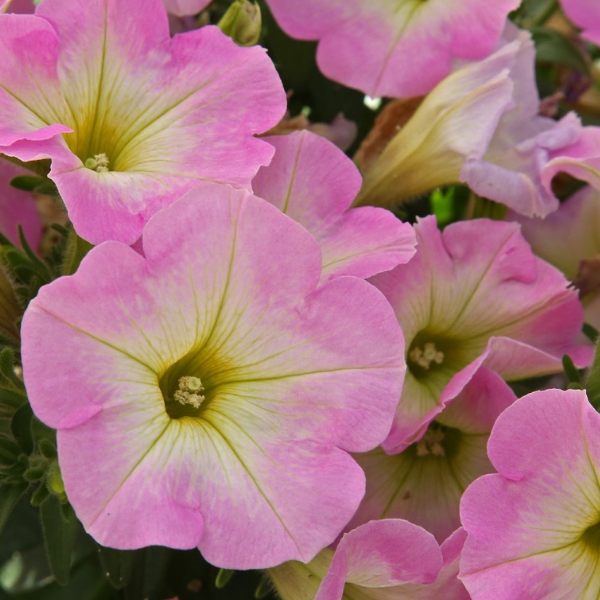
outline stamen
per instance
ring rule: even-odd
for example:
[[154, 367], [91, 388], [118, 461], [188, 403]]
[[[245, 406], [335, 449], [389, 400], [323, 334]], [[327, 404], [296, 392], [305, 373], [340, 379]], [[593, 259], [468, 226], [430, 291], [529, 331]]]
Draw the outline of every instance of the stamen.
[[179, 388], [174, 395], [174, 399], [182, 405], [189, 405], [195, 408], [199, 408], [206, 397], [200, 393], [204, 390], [200, 378], [191, 376], [184, 376], [179, 379]]
[[442, 443], [444, 439], [444, 432], [439, 429], [435, 429], [429, 428], [421, 440], [416, 443], [416, 455], [421, 457], [431, 455], [441, 457], [445, 456], [445, 451]]
[[85, 167], [100, 173], [101, 172], [109, 172], [109, 160], [105, 153], [101, 153], [96, 155], [92, 158], [87, 158], [84, 164]]
[[444, 361], [444, 354], [436, 348], [435, 343], [431, 342], [424, 343], [423, 349], [417, 346], [410, 351], [408, 355], [409, 360], [410, 360], [426, 370], [430, 369], [431, 363], [440, 364]]

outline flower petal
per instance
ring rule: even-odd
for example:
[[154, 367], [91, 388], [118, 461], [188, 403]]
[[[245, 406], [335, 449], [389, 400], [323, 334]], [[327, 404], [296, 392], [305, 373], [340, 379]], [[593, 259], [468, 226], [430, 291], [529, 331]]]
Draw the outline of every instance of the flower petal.
[[381, 209], [365, 208], [348, 210], [361, 185], [361, 178], [353, 163], [335, 146], [323, 138], [303, 130], [286, 136], [274, 136], [266, 138], [277, 150], [271, 165], [261, 169], [253, 181], [254, 191], [307, 228], [320, 242], [323, 254], [323, 281], [342, 275], [352, 275], [365, 278], [407, 262], [414, 254], [414, 233], [410, 225], [402, 223], [389, 212]]

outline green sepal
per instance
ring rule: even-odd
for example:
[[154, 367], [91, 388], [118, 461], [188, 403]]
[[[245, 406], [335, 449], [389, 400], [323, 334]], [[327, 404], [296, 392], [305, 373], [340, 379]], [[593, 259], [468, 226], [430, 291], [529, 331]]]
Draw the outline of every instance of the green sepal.
[[231, 579], [235, 572], [234, 570], [221, 568], [219, 570], [215, 580], [215, 586], [218, 590], [224, 588]]
[[23, 473], [23, 477], [26, 481], [30, 482], [34, 482], [38, 481], [43, 478], [46, 472], [46, 468], [41, 466], [39, 467], [30, 467]]
[[30, 502], [32, 506], [40, 506], [49, 499], [51, 494], [45, 484], [40, 485], [32, 495]]
[[270, 578], [265, 574], [264, 574], [261, 579], [257, 588], [254, 593], [254, 598], [257, 600], [261, 600], [271, 593], [272, 585]]
[[131, 578], [134, 563], [135, 551], [123, 551], [99, 546], [98, 551], [100, 561], [105, 575], [112, 586], [117, 589], [124, 588], [129, 582]]
[[0, 535], [8, 519], [19, 499], [23, 494], [27, 488], [27, 484], [19, 484], [15, 485], [0, 485]]
[[74, 515], [67, 519], [63, 515], [58, 498], [52, 496], [40, 506], [40, 513], [45, 544], [49, 564], [56, 580], [60, 585], [64, 585], [68, 582], [72, 563], [74, 545], [77, 531], [79, 524]]
[[41, 438], [38, 443], [38, 447], [41, 453], [45, 458], [50, 459], [55, 459], [58, 455], [56, 445], [50, 440], [46, 438]]
[[82, 260], [85, 256], [94, 246], [90, 243], [78, 236], [74, 229], [70, 228], [67, 239], [65, 252], [61, 271], [63, 275], [70, 275], [76, 272]]

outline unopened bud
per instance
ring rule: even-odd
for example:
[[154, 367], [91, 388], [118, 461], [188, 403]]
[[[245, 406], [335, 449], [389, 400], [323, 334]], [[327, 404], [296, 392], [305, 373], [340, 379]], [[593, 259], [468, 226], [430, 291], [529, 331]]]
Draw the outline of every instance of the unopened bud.
[[239, 46], [251, 46], [257, 44], [261, 35], [262, 20], [260, 8], [257, 3], [253, 3], [247, 0], [235, 0], [218, 23], [219, 28], [236, 42]]

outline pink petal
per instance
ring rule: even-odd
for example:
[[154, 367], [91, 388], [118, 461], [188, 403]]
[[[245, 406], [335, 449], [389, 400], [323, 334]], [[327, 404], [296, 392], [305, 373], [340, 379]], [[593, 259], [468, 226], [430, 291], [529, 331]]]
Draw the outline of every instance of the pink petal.
[[345, 534], [338, 546], [329, 570], [314, 600], [341, 600], [346, 582], [357, 586], [357, 591], [363, 588], [387, 588], [408, 583], [425, 584], [433, 582], [442, 567], [442, 559], [439, 547], [431, 535], [424, 530], [406, 521], [393, 519], [378, 521], [372, 521]]
[[[392, 4], [384, 0], [373, 0], [368, 3], [352, 0], [341, 3], [328, 0], [310, 0], [300, 3], [287, 0], [270, 0], [269, 5], [277, 21], [289, 35], [303, 39], [320, 39], [317, 56], [319, 66], [325, 75], [348, 86], [357, 88], [372, 96], [417, 96], [427, 93], [449, 73], [452, 57], [479, 59], [490, 53], [501, 34], [508, 13], [519, 4], [513, 0], [497, 0], [491, 3], [474, 0], [464, 0], [451, 6], [438, 2], [430, 6], [417, 6], [409, 2]], [[427, 46], [428, 52], [418, 51]]]
[[600, 459], [600, 418], [588, 402], [584, 391], [545, 390], [523, 397], [501, 415], [494, 428], [488, 447], [490, 458], [499, 474], [483, 476], [467, 490], [461, 504], [461, 517], [468, 535], [461, 563], [461, 578], [474, 599], [512, 599], [525, 584], [532, 599], [560, 598], [567, 589], [573, 597], [590, 598], [597, 595], [600, 583], [595, 572], [597, 561], [596, 551], [590, 552], [582, 535], [587, 528], [598, 523], [597, 507], [600, 496], [596, 469]]
[[402, 223], [388, 211], [375, 208], [349, 209], [361, 185], [361, 178], [355, 166], [336, 146], [323, 138], [307, 131], [299, 131], [286, 136], [275, 136], [266, 138], [277, 150], [271, 165], [261, 169], [253, 181], [255, 194], [267, 200], [308, 229], [320, 242], [323, 254], [323, 281], [342, 275], [352, 275], [365, 278], [407, 262], [414, 255], [414, 233], [410, 225]]

